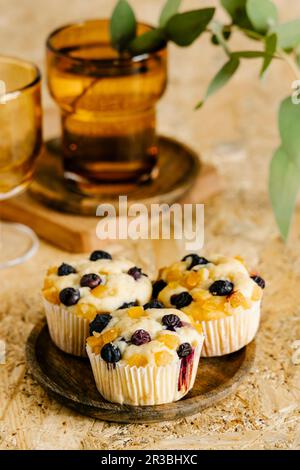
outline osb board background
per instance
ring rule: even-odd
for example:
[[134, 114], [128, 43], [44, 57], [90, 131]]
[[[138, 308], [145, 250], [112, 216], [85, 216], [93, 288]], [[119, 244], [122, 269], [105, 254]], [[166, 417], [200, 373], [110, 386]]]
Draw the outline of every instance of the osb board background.
[[[278, 61], [263, 82], [258, 81], [259, 60], [244, 62], [243, 66], [229, 86], [209, 101], [201, 111], [193, 112], [193, 106], [203, 94], [210, 78], [225, 60], [221, 51], [203, 38], [187, 51], [170, 47], [170, 85], [159, 107], [159, 130], [189, 143], [209, 161], [214, 161], [225, 178], [225, 192], [206, 203], [206, 233], [205, 252], [218, 251], [229, 254], [241, 254], [251, 266], [257, 267], [267, 281], [263, 309], [263, 320], [257, 339], [257, 356], [253, 370], [237, 393], [214, 407], [192, 417], [175, 422], [150, 425], [122, 425], [110, 424], [77, 415], [49, 399], [26, 371], [24, 359], [24, 344], [33, 325], [42, 314], [39, 290], [44, 270], [50, 262], [68, 259], [66, 254], [42, 242], [38, 255], [23, 266], [1, 272], [0, 335], [7, 343], [7, 359], [5, 365], [0, 365], [0, 448], [7, 449], [198, 449], [295, 449], [300, 448], [300, 366], [293, 361], [293, 342], [300, 339], [299, 302], [300, 269], [299, 264], [300, 236], [300, 216], [297, 210], [294, 231], [288, 245], [284, 246], [278, 236], [267, 194], [267, 172], [272, 151], [277, 144], [276, 113], [280, 99], [289, 93], [293, 76], [285, 65]], [[43, 65], [45, 34], [56, 26], [84, 17], [106, 16], [110, 11], [114, 2], [105, 0], [50, 0], [44, 1], [42, 9], [40, 0], [1, 0], [0, 41], [2, 53], [23, 56]], [[167, 243], [143, 243], [124, 246], [115, 245], [113, 250], [131, 256], [152, 273], [156, 267], [175, 258], [183, 247], [172, 247]], [[151, 22], [156, 19], [163, 0], [131, 0], [141, 19]], [[296, 0], [277, 0], [282, 19], [300, 18], [300, 3]], [[215, 146], [225, 142], [238, 142], [243, 148], [238, 152], [220, 151]], [[233, 41], [233, 47], [249, 47], [248, 41], [236, 35]], [[199, 1], [185, 0], [186, 8], [199, 7]], [[43, 101], [48, 109], [53, 106], [46, 93]], [[216, 3], [202, 0], [201, 5]], [[47, 129], [46, 134], [55, 133], [54, 129]]]

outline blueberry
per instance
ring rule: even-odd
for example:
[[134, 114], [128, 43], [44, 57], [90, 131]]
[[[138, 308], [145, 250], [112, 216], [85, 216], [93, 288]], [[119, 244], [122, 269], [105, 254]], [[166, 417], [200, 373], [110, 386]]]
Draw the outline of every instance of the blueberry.
[[173, 331], [177, 328], [181, 327], [182, 325], [180, 318], [177, 315], [173, 314], [167, 314], [169, 315], [164, 315], [162, 318], [162, 324], [167, 327], [168, 330]]
[[66, 276], [73, 273], [76, 273], [76, 269], [70, 265], [66, 264], [67, 263], [62, 263], [59, 267], [57, 271], [58, 276]]
[[126, 302], [121, 305], [118, 309], [124, 309], [129, 308], [134, 306], [138, 306], [138, 302], [136, 301], [127, 303]]
[[187, 268], [187, 270], [191, 270], [194, 266], [200, 265], [204, 265], [209, 263], [209, 261], [205, 258], [193, 253], [185, 256], [181, 261], [189, 261], [190, 263]]
[[142, 345], [151, 341], [151, 337], [149, 333], [146, 331], [142, 329], [139, 329], [134, 332], [131, 338], [131, 343], [137, 346], [138, 346]]
[[255, 282], [256, 282], [257, 285], [263, 289], [265, 288], [265, 280], [259, 276], [257, 275], [252, 275], [251, 278]]
[[192, 296], [187, 292], [182, 292], [178, 294], [173, 294], [170, 299], [171, 304], [175, 306], [178, 310], [179, 309], [183, 308], [189, 305], [193, 300]]
[[80, 286], [83, 287], [88, 287], [92, 289], [93, 289], [99, 285], [100, 285], [102, 281], [99, 275], [98, 275], [94, 273], [89, 273], [91, 274], [87, 274], [83, 275], [80, 281]]
[[111, 260], [112, 258], [112, 257], [109, 253], [102, 250], [96, 250], [91, 253], [90, 258], [91, 261], [96, 261], [102, 259], [107, 259]]
[[102, 347], [101, 352], [101, 357], [105, 362], [110, 363], [114, 363], [118, 362], [121, 358], [121, 353], [119, 348], [113, 344], [111, 343], [107, 343]]
[[89, 328], [90, 334], [92, 337], [93, 333], [94, 332], [101, 333], [106, 326], [107, 326], [110, 321], [112, 317], [111, 315], [107, 313], [108, 314], [103, 313], [105, 314], [97, 314], [93, 321], [91, 322], [90, 323]]
[[67, 288], [62, 289], [59, 295], [60, 302], [66, 306], [71, 306], [77, 304], [80, 298], [80, 293], [78, 289], [75, 289], [71, 287], [67, 287]]
[[178, 353], [179, 358], [183, 358], [189, 356], [192, 352], [192, 347], [189, 343], [185, 342], [187, 343], [182, 343], [177, 350], [177, 355]]
[[128, 274], [133, 277], [136, 281], [140, 279], [141, 278], [143, 274], [141, 269], [137, 267], [133, 267], [128, 270]]
[[156, 299], [158, 296], [161, 290], [162, 290], [167, 286], [167, 282], [166, 282], [162, 279], [155, 282], [154, 283], [152, 287], [153, 290], [152, 295], [153, 299]]
[[154, 300], [151, 300], [143, 306], [144, 310], [146, 310], [152, 308], [158, 308], [156, 309], [164, 308], [164, 306], [161, 302], [156, 299], [152, 299]]
[[215, 296], [226, 296], [230, 295], [233, 291], [234, 287], [233, 283], [227, 280], [217, 280], [212, 284], [210, 285], [209, 290], [210, 293]]

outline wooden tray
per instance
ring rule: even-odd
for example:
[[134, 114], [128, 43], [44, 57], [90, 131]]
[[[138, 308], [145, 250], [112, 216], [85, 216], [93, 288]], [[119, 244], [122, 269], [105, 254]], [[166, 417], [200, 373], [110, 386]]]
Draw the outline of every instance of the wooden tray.
[[52, 342], [50, 338], [47, 325], [43, 321], [35, 327], [29, 336], [26, 347], [27, 362], [32, 374], [40, 385], [53, 397], [63, 404], [82, 414], [106, 421], [126, 423], [141, 423], [158, 422], [177, 419], [196, 413], [214, 404], [236, 390], [243, 377], [250, 371], [255, 355], [255, 342], [235, 353], [218, 358], [201, 358], [199, 369], [194, 388], [188, 395], [178, 402], [163, 405], [138, 407], [109, 403], [102, 398], [96, 388], [88, 359], [77, 358], [66, 354], [59, 350]]

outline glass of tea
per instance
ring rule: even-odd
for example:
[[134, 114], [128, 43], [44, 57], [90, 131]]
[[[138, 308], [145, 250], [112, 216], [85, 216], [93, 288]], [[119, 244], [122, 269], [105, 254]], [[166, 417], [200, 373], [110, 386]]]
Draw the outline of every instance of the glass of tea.
[[[2, 201], [16, 195], [25, 189], [31, 180], [34, 169], [34, 163], [41, 150], [42, 137], [41, 124], [41, 98], [40, 87], [41, 77], [38, 68], [34, 65], [28, 62], [10, 57], [0, 56], [0, 214]], [[0, 268], [16, 265], [24, 261], [34, 254], [38, 246], [38, 239], [32, 230], [24, 225], [5, 222], [0, 222]]]
[[[165, 90], [167, 77], [167, 53], [165, 48], [153, 53], [132, 57], [120, 55], [110, 45], [109, 20], [91, 20], [85, 22], [62, 27], [51, 34], [47, 41], [48, 86], [51, 94], [61, 110], [62, 128], [62, 151], [65, 177], [74, 183], [75, 190], [94, 193], [99, 185], [117, 183], [137, 183], [149, 180], [154, 174], [158, 155], [155, 106]], [[139, 24], [137, 33], [140, 34], [151, 29], [149, 25]]]

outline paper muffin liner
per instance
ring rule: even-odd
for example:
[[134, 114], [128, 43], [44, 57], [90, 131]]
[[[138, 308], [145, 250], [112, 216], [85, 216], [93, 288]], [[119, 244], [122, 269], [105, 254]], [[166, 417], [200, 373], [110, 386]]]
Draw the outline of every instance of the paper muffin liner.
[[204, 339], [204, 336], [194, 351], [192, 359], [188, 362], [185, 368], [185, 358], [166, 366], [159, 366], [150, 365], [143, 367], [139, 367], [116, 363], [117, 364], [108, 364], [101, 358], [100, 354], [97, 355], [92, 352], [91, 348], [87, 344], [87, 352], [92, 368], [97, 388], [100, 394], [107, 400], [114, 403], [136, 406], [143, 406], [163, 404], [173, 402], [179, 400], [191, 390], [194, 384], [197, 372], [202, 347]]
[[59, 305], [55, 305], [43, 299], [48, 326], [50, 335], [52, 340], [58, 348], [67, 353], [77, 356], [86, 357], [86, 339], [89, 335], [89, 320], [78, 316]]
[[256, 302], [251, 308], [224, 318], [208, 321], [207, 322], [203, 321], [201, 323], [203, 329], [203, 333], [205, 337], [204, 343], [201, 354], [203, 357], [220, 356], [234, 352], [242, 348], [253, 340], [259, 327], [260, 319], [260, 302]]

